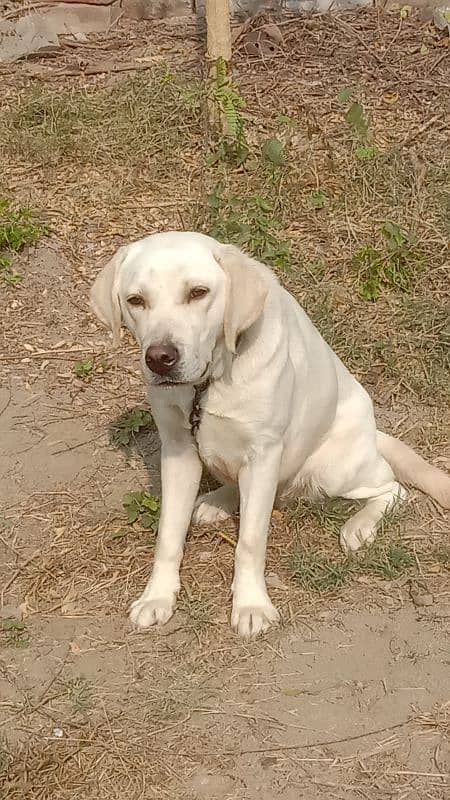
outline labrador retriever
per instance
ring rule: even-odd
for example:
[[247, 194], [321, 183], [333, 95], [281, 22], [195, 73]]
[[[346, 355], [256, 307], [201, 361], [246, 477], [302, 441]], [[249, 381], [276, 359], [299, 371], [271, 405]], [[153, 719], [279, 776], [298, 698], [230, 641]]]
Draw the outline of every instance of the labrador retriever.
[[[406, 494], [399, 480], [425, 491], [445, 507], [450, 507], [450, 477], [431, 465], [397, 439], [377, 430], [371, 398], [322, 338], [296, 300], [282, 288], [273, 272], [236, 248], [195, 232], [166, 232], [153, 235], [121, 248], [99, 274], [91, 290], [91, 305], [100, 320], [111, 329], [117, 344], [122, 323], [132, 332], [141, 348], [141, 365], [161, 443], [162, 508], [153, 569], [143, 594], [131, 606], [130, 618], [139, 629], [166, 622], [173, 614], [180, 585], [179, 573], [185, 538], [191, 519], [196, 523], [214, 523], [240, 511], [239, 540], [236, 546], [231, 624], [243, 637], [257, 635], [280, 618], [267, 593], [264, 574], [267, 535], [273, 506], [298, 496], [342, 497], [366, 502], [344, 525], [339, 542], [347, 553], [373, 541], [382, 516]], [[222, 487], [197, 498], [203, 463], [217, 479]]]

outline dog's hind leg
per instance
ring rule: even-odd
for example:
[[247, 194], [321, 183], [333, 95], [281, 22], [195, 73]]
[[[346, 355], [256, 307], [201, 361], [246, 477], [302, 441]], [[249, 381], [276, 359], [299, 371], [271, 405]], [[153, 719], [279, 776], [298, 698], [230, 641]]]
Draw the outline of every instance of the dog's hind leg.
[[205, 524], [224, 520], [237, 513], [239, 506], [239, 494], [237, 486], [226, 484], [217, 489], [205, 494], [199, 496], [196, 502], [192, 518], [192, 524]]
[[342, 528], [340, 534], [340, 543], [344, 552], [354, 552], [364, 545], [371, 544], [375, 539], [378, 527], [386, 513], [393, 509], [396, 504], [406, 498], [406, 492], [399, 483], [394, 480], [382, 487], [371, 489], [364, 487], [344, 495], [348, 499], [368, 498], [366, 505], [349, 519]]

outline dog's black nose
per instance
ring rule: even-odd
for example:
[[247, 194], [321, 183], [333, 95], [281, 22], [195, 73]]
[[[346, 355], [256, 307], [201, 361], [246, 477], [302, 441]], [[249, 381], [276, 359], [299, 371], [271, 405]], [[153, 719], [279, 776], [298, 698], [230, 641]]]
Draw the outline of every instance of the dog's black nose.
[[153, 345], [148, 348], [145, 355], [145, 362], [151, 371], [161, 376], [168, 375], [179, 360], [179, 353], [176, 347], [170, 344], [160, 344], [156, 345]]

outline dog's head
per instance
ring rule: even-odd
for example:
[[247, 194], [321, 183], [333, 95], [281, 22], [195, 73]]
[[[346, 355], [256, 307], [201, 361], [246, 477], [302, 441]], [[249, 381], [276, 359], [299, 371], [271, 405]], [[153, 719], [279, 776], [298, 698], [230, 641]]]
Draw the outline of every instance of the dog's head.
[[91, 290], [91, 305], [98, 318], [112, 331], [114, 339], [118, 344], [120, 327], [124, 324], [135, 337], [142, 350], [142, 367], [145, 379], [154, 385], [196, 384], [207, 376], [217, 342], [223, 340], [229, 351], [234, 352], [239, 335], [253, 325], [262, 313], [268, 288], [258, 264], [234, 247], [220, 244], [209, 237], [194, 233], [168, 232], [150, 236], [120, 249], [100, 272]]

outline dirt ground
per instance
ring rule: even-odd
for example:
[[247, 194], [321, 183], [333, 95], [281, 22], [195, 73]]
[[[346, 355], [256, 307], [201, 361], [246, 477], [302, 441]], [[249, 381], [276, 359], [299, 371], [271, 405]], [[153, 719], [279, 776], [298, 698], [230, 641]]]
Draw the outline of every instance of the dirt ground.
[[[132, 432], [133, 409], [147, 410], [135, 347], [127, 335], [116, 352], [87, 309], [87, 291], [102, 261], [122, 242], [168, 227], [217, 230], [235, 240], [248, 234], [232, 216], [236, 208], [251, 230], [250, 248], [259, 255], [269, 248], [282, 280], [300, 299], [330, 343], [372, 393], [381, 427], [401, 436], [443, 469], [449, 465], [448, 360], [448, 41], [418, 16], [368, 11], [339, 17], [282, 18], [283, 48], [268, 59], [247, 56], [242, 32], [236, 43], [235, 76], [248, 105], [244, 113], [250, 156], [244, 167], [208, 163], [204, 118], [197, 96], [203, 35], [192, 22], [122, 23], [116, 31], [65, 47], [60, 57], [3, 69], [0, 194], [34, 212], [49, 230], [37, 245], [13, 257], [21, 283], [0, 285], [2, 329], [0, 400], [0, 646], [0, 800], [92, 800], [166, 798], [173, 800], [326, 800], [443, 800], [450, 797], [450, 560], [448, 516], [428, 499], [412, 491], [408, 509], [386, 522], [376, 545], [352, 564], [339, 551], [337, 531], [349, 512], [348, 504], [298, 505], [273, 517], [267, 568], [270, 593], [282, 614], [282, 626], [257, 641], [243, 642], [229, 629], [231, 573], [237, 523], [192, 530], [187, 544], [177, 613], [166, 627], [138, 635], [127, 623], [127, 608], [143, 589], [153, 557], [154, 532], [143, 527], [142, 514], [130, 524], [123, 503], [127, 491], [159, 495], [158, 436], [147, 416], [138, 432]], [[261, 164], [261, 143], [273, 137], [283, 144], [283, 163]], [[389, 220], [408, 233], [392, 248], [383, 225]], [[384, 270], [374, 303], [364, 296], [375, 269]], [[351, 97], [361, 102], [365, 117], [348, 116]], [[261, 196], [273, 202], [268, 214]]]

